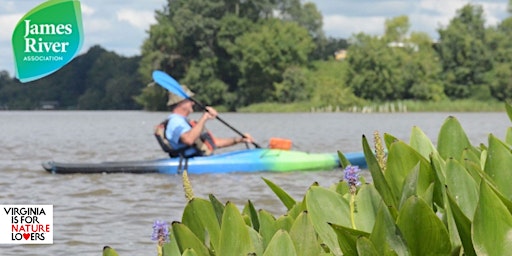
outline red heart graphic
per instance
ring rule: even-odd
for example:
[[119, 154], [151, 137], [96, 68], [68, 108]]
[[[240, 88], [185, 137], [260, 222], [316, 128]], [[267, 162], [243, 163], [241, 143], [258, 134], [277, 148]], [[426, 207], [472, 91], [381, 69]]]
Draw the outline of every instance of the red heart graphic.
[[24, 233], [23, 236], [25, 239], [26, 240], [28, 240], [30, 238], [30, 234], [28, 233]]

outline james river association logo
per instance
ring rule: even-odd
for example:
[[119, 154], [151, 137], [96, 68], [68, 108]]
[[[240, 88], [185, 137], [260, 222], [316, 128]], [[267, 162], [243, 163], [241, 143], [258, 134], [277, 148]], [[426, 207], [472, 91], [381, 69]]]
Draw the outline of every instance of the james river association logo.
[[53, 244], [53, 205], [0, 205], [0, 244]]
[[80, 4], [79, 0], [49, 0], [36, 7], [30, 11], [17, 23], [12, 36], [12, 41], [15, 63], [15, 69], [16, 77], [22, 82], [29, 82], [46, 76], [56, 71], [71, 61], [81, 48], [83, 41], [83, 29]]

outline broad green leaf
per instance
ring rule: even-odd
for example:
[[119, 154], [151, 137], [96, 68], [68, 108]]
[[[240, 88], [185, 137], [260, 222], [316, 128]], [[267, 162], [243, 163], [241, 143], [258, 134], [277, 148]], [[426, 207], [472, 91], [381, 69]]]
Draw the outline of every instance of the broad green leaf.
[[479, 202], [475, 212], [472, 229], [474, 246], [475, 250], [478, 255], [508, 255], [512, 250], [512, 216], [511, 214], [499, 198], [490, 188], [485, 182], [481, 182]]
[[294, 207], [290, 210], [289, 210], [287, 214], [292, 218], [295, 219], [300, 214], [307, 209], [306, 208], [304, 201], [300, 201], [302, 202], [297, 202]]
[[194, 249], [197, 255], [204, 256], [209, 256], [209, 251], [203, 243], [187, 226], [183, 224], [175, 221], [172, 225], [172, 229], [176, 239], [178, 245], [181, 252], [183, 253], [186, 249], [190, 248]]
[[281, 188], [269, 180], [264, 178], [262, 178], [264, 181], [278, 197], [289, 211], [292, 207], [296, 204], [296, 201], [287, 193]]
[[442, 208], [438, 207], [438, 215], [441, 215], [441, 218], [444, 223], [449, 235], [452, 251], [452, 255], [460, 255], [462, 245], [457, 226], [456, 222], [454, 218], [452, 210], [448, 201], [448, 197], [445, 189], [444, 197], [444, 201], [443, 199], [444, 204]]
[[512, 161], [512, 153], [507, 145], [506, 145], [494, 136], [495, 135], [489, 134], [489, 141], [488, 156], [486, 161], [484, 170], [490, 177], [494, 182], [499, 190], [504, 194], [507, 199], [512, 199], [512, 177], [511, 173]]
[[296, 218], [290, 231], [290, 236], [295, 246], [296, 250], [298, 256], [303, 256], [318, 255], [322, 250], [313, 226], [309, 217], [308, 211], [304, 211]]
[[188, 202], [183, 212], [182, 223], [188, 227], [205, 245], [208, 237], [215, 251], [218, 248], [220, 236], [220, 226], [217, 220], [216, 214], [211, 202], [200, 198], [194, 198]]
[[402, 141], [397, 141], [391, 145], [388, 156], [386, 173], [384, 175], [396, 200], [401, 199], [402, 191], [406, 177], [408, 177], [411, 171], [413, 171], [415, 167], [419, 162], [420, 173], [419, 171], [420, 177], [418, 178], [417, 191], [425, 191], [434, 180], [434, 176], [432, 168], [429, 162], [420, 154]]
[[473, 215], [478, 201], [478, 185], [473, 178], [459, 162], [453, 159], [448, 159], [446, 163], [446, 171], [447, 175], [446, 180], [446, 185], [449, 190], [455, 201], [463, 212], [469, 219], [473, 219]]
[[386, 146], [387, 149], [389, 149], [393, 143], [399, 141], [399, 139], [387, 133], [384, 133], [384, 139]]
[[370, 236], [370, 240], [374, 243], [376, 249], [380, 255], [393, 255], [406, 256], [410, 254], [401, 234], [396, 225], [394, 220], [387, 207], [383, 205], [379, 209], [374, 227]]
[[264, 248], [266, 247], [278, 229], [276, 221], [274, 216], [268, 212], [264, 210], [260, 210], [259, 212], [260, 228], [259, 232], [262, 238]]
[[460, 160], [464, 149], [472, 147], [470, 142], [465, 132], [456, 118], [451, 116], [446, 119], [441, 128], [438, 136], [437, 145], [438, 151], [443, 158], [446, 159], [450, 157], [454, 157], [455, 159]]
[[510, 120], [512, 121], [512, 105], [507, 102], [505, 102], [505, 106], [506, 112]]
[[438, 152], [431, 155], [430, 158], [431, 167], [432, 167], [435, 178], [434, 179], [434, 186], [433, 201], [438, 205], [444, 205], [445, 183], [446, 183], [445, 178], [446, 180], [446, 172], [445, 168], [446, 164], [444, 160], [441, 157]]
[[362, 143], [365, 156], [368, 167], [372, 177], [373, 183], [375, 187], [380, 194], [383, 200], [387, 206], [391, 208], [392, 215], [396, 217], [397, 213], [397, 200], [393, 194], [388, 183], [385, 178], [375, 156], [368, 143], [365, 136], [363, 136]]
[[276, 233], [265, 250], [263, 256], [275, 256], [280, 255], [295, 256], [298, 254], [297, 253], [292, 240], [290, 236], [287, 232], [283, 230], [280, 230], [276, 232]]
[[105, 256], [119, 256], [119, 255], [116, 251], [116, 250], [108, 246], [106, 246], [103, 248], [103, 252], [102, 255]]
[[219, 225], [220, 226], [222, 222], [222, 217], [224, 210], [224, 206], [213, 194], [209, 194], [209, 198], [212, 205], [215, 211], [215, 212]]
[[170, 242], [166, 243], [162, 246], [162, 256], [169, 256], [180, 255], [181, 253], [181, 252], [178, 245], [173, 231], [172, 228], [169, 230], [170, 236]]
[[397, 224], [403, 236], [412, 255], [449, 255], [451, 251], [450, 237], [446, 228], [443, 223], [424, 200], [418, 197], [412, 196], [406, 202], [400, 210], [397, 220]]
[[471, 160], [467, 160], [465, 159], [463, 163], [464, 165], [464, 167], [467, 172], [472, 178], [475, 182], [476, 184], [480, 184], [481, 179], [484, 174], [483, 170], [480, 165], [479, 162], [474, 162]]
[[256, 255], [262, 255], [264, 251], [263, 239], [259, 233], [252, 228], [248, 226], [247, 227], [251, 240], [254, 246]]
[[183, 256], [196, 256], [199, 254], [196, 254], [195, 250], [190, 248], [191, 249], [186, 249], [182, 255]]
[[345, 168], [350, 165], [351, 165], [350, 161], [347, 159], [341, 151], [338, 151], [337, 153], [340, 161], [341, 167], [341, 168]]
[[220, 242], [218, 251], [218, 255], [228, 256], [232, 255], [233, 256], [247, 255], [249, 253], [255, 252], [255, 249], [249, 234], [249, 232], [241, 214], [234, 203], [228, 202], [225, 208], [222, 220]]
[[357, 240], [356, 246], [357, 250], [357, 255], [372, 256], [382, 256], [376, 251], [375, 247], [371, 241], [366, 237], [359, 237]]
[[378, 210], [383, 203], [384, 203], [380, 195], [373, 185], [367, 184], [363, 184], [356, 195], [355, 201], [356, 205], [356, 212], [354, 213], [356, 226], [357, 229], [367, 232], [371, 232], [373, 228]]
[[432, 143], [431, 141], [426, 135], [419, 127], [415, 126], [413, 126], [410, 138], [410, 146], [422, 155], [425, 159], [429, 159], [432, 153], [437, 151], [435, 147]]
[[472, 238], [471, 225], [472, 225], [471, 221], [463, 212], [458, 205], [455, 200], [448, 189], [447, 194], [448, 202], [453, 216], [462, 245], [463, 246], [465, 255], [470, 256], [476, 256], [474, 249]]
[[331, 226], [337, 235], [339, 245], [342, 251], [344, 256], [357, 256], [357, 242], [358, 238], [363, 237], [368, 237], [371, 235], [366, 232], [350, 228], [343, 226], [330, 223]]
[[400, 209], [407, 199], [412, 196], [418, 196], [425, 200], [430, 206], [432, 203], [433, 192], [430, 190], [433, 190], [433, 183], [426, 187], [427, 183], [421, 186], [423, 180], [429, 181], [430, 177], [426, 171], [421, 171], [418, 163], [408, 175], [405, 179], [403, 183], [402, 194], [399, 206]]
[[283, 229], [281, 230], [289, 231], [291, 228], [293, 224], [294, 220], [291, 216], [287, 215], [281, 215], [276, 221], [276, 225], [278, 229]]
[[348, 202], [339, 194], [331, 190], [321, 187], [310, 187], [306, 193], [306, 200], [307, 209], [313, 225], [320, 237], [335, 255], [341, 255], [341, 249], [339, 248], [337, 236], [333, 229], [329, 225], [328, 223], [332, 223], [344, 226], [351, 226], [349, 214], [350, 214]]

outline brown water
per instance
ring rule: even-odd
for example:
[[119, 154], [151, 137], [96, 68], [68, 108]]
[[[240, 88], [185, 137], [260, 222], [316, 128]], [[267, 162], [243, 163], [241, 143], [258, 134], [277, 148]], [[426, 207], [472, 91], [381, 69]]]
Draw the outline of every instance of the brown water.
[[[180, 176], [157, 174], [133, 174], [55, 175], [44, 172], [40, 163], [49, 160], [68, 162], [90, 162], [149, 159], [165, 157], [152, 135], [153, 127], [168, 114], [137, 111], [106, 111], [32, 112], [8, 111], [0, 113], [0, 204], [52, 204], [54, 208], [54, 245], [0, 245], [0, 255], [100, 255], [104, 245], [109, 245], [117, 250], [122, 256], [139, 255], [156, 255], [155, 245], [150, 239], [153, 221], [157, 219], [171, 221], [180, 220], [185, 203]], [[316, 114], [303, 113], [295, 114], [238, 114], [228, 113], [221, 115], [223, 119], [241, 131], [248, 131], [262, 145], [266, 145], [270, 136], [292, 139], [295, 149], [312, 152], [361, 151], [361, 135], [366, 135], [371, 143], [372, 134], [376, 129], [381, 133], [389, 133], [401, 139], [408, 140], [412, 126], [418, 126], [436, 143], [437, 134], [444, 120], [451, 114], [458, 118], [473, 144], [487, 143], [487, 134], [492, 133], [502, 139], [510, 122], [508, 116], [504, 113], [426, 113], [370, 114], [334, 113]], [[285, 209], [261, 178], [265, 177], [273, 181], [296, 198], [300, 200], [309, 185], [317, 181], [323, 186], [328, 186], [341, 179], [341, 170], [315, 172], [191, 175], [195, 196], [206, 198], [212, 192], [221, 202], [232, 201], [241, 207], [250, 198], [258, 209], [266, 209], [278, 216], [284, 213]], [[208, 126], [216, 136], [234, 136], [233, 132], [216, 121], [210, 121]]]

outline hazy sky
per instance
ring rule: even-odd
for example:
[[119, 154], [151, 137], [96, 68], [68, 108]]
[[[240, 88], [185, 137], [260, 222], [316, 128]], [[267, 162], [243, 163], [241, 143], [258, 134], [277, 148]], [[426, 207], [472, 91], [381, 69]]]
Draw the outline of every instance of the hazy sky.
[[[401, 15], [407, 15], [412, 25], [411, 31], [415, 31], [428, 33], [433, 40], [438, 38], [437, 28], [446, 27], [450, 20], [456, 15], [456, 11], [468, 3], [479, 5], [483, 7], [487, 25], [494, 25], [508, 17], [507, 8], [508, 0], [475, 0], [471, 1], [463, 0], [311, 0], [323, 15], [323, 27], [327, 36], [343, 38], [347, 38], [356, 33], [363, 32], [368, 34], [379, 35], [383, 33], [385, 20]], [[131, 56], [140, 54], [140, 48], [150, 24], [154, 23], [154, 11], [163, 9], [168, 0], [81, 0], [81, 4], [85, 38], [81, 53], [86, 52], [92, 45], [100, 45], [106, 49], [125, 56]], [[0, 0], [0, 70], [7, 70], [11, 76], [14, 76], [14, 64], [12, 51], [11, 38], [15, 26], [24, 14], [45, 1], [38, 0]]]

